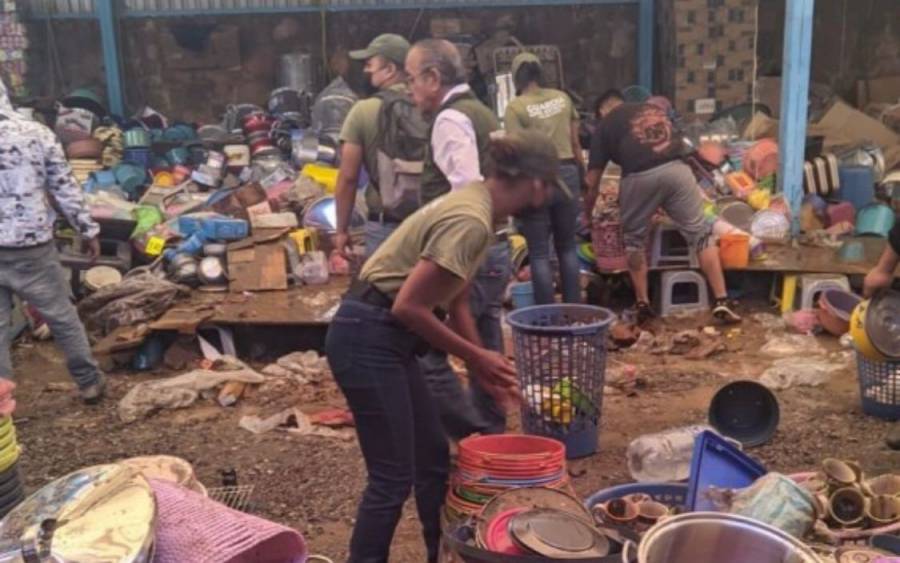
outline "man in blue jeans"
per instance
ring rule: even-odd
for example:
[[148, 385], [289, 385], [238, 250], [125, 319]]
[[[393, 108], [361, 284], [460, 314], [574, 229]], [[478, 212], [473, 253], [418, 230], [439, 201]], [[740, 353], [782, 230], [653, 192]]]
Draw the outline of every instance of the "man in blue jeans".
[[51, 197], [68, 221], [88, 243], [91, 255], [95, 258], [99, 253], [99, 227], [92, 219], [85, 205], [81, 189], [74, 178], [61, 146], [52, 132], [43, 125], [23, 118], [17, 114], [10, 103], [4, 86], [0, 81], [0, 378], [12, 377], [9, 324], [11, 316], [13, 294], [30, 303], [43, 316], [64, 353], [69, 371], [78, 385], [82, 399], [89, 404], [97, 403], [105, 393], [103, 377], [93, 358], [84, 328], [70, 299], [70, 291], [53, 242], [53, 228], [55, 213], [49, 202]]
[[[475, 97], [465, 80], [466, 74], [459, 52], [452, 43], [442, 40], [424, 40], [415, 44], [409, 52], [405, 63], [409, 87], [414, 101], [424, 115], [432, 120], [422, 177], [422, 201], [426, 203], [483, 178], [490, 135], [499, 129], [499, 123], [494, 113]], [[504, 412], [474, 379], [470, 379], [468, 395], [449, 364], [445, 353], [432, 349], [420, 361], [423, 374], [438, 405], [444, 429], [450, 437], [457, 440], [474, 433], [502, 433], [505, 429], [506, 421]], [[502, 353], [504, 346], [501, 326], [502, 298], [511, 274], [510, 249], [506, 233], [500, 231], [485, 260], [472, 283], [470, 305], [484, 347]]]

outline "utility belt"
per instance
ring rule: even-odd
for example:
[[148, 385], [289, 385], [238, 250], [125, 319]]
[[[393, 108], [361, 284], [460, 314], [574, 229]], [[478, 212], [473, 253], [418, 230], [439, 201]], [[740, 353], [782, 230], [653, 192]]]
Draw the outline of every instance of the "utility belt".
[[402, 217], [389, 212], [369, 212], [367, 216], [367, 221], [383, 224], [401, 224], [406, 217]]
[[[369, 305], [384, 309], [389, 311], [393, 305], [393, 299], [372, 284], [363, 280], [355, 279], [351, 284], [346, 295], [347, 296]], [[414, 354], [417, 356], [424, 356], [431, 347], [424, 338], [415, 335], [417, 342], [414, 348]], [[435, 316], [443, 322], [447, 317], [447, 313], [440, 308], [434, 310]]]
[[[364, 280], [356, 279], [351, 283], [346, 295], [369, 305], [389, 310], [392, 308], [394, 300], [374, 285]], [[436, 308], [433, 312], [443, 322], [447, 317], [447, 312], [440, 308]]]

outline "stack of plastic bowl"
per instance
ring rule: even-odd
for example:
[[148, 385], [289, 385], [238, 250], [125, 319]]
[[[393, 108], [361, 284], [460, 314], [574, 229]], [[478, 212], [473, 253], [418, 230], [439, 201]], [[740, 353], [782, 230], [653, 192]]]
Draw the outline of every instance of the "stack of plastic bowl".
[[556, 489], [565, 489], [569, 486], [564, 444], [551, 438], [523, 435], [506, 434], [465, 438], [460, 443], [456, 470], [452, 478], [446, 501], [446, 517], [451, 521], [458, 521], [479, 513], [484, 505], [496, 495], [511, 489], [526, 487], [546, 487]]
[[9, 417], [0, 418], [0, 517], [4, 516], [25, 498], [24, 489], [18, 469], [18, 461], [20, 450], [17, 442], [15, 429]]

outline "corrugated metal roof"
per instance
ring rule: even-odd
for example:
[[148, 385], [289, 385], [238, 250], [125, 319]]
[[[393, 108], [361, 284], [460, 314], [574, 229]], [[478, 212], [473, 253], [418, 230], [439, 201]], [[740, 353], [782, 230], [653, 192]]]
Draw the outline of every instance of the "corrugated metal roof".
[[[163, 17], [203, 15], [270, 13], [325, 9], [330, 11], [351, 10], [365, 10], [467, 7], [471, 8], [497, 6], [575, 4], [637, 3], [637, 0], [416, 0], [124, 0], [123, 15], [127, 17]], [[66, 18], [95, 17], [95, 0], [29, 0], [25, 5], [29, 15], [35, 17], [57, 17]]]

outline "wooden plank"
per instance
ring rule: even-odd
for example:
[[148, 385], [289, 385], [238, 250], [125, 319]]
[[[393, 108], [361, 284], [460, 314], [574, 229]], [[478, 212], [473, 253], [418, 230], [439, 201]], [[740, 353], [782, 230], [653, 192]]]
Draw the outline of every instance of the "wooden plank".
[[281, 325], [326, 326], [331, 322], [328, 313], [332, 312], [349, 286], [350, 277], [346, 276], [334, 276], [326, 285], [294, 287], [287, 290], [237, 294], [233, 293], [209, 293], [194, 291], [189, 298], [171, 309], [150, 327], [154, 330], [179, 330], [183, 332], [193, 332], [201, 324], [248, 325]]

